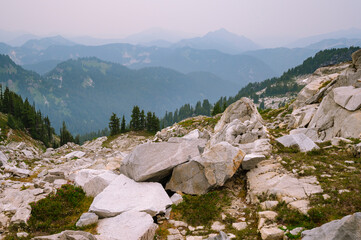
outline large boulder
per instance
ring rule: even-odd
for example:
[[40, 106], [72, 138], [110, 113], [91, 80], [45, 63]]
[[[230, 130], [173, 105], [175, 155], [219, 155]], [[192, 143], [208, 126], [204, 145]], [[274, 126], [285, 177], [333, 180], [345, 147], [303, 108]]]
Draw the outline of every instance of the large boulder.
[[319, 147], [308, 137], [305, 134], [301, 133], [297, 133], [299, 134], [287, 135], [286, 135], [276, 139], [276, 141], [280, 143], [284, 146], [286, 147], [297, 146], [301, 152], [305, 152], [310, 151], [315, 149], [319, 149]]
[[108, 173], [108, 171], [106, 172], [105, 172], [96, 176], [88, 181], [84, 184], [83, 189], [88, 196], [90, 196], [95, 197], [96, 196], [104, 190], [118, 175], [113, 173], [109, 171]]
[[267, 137], [267, 131], [263, 124], [263, 120], [256, 107], [250, 99], [246, 98], [242, 98], [236, 102], [232, 104], [226, 109], [221, 118], [217, 124], [214, 129], [215, 133], [211, 139], [211, 145], [224, 141], [228, 142], [232, 144], [243, 144], [252, 142], [258, 139]]
[[98, 234], [98, 239], [126, 240], [153, 240], [157, 226], [158, 225], [153, 222], [153, 218], [149, 214], [142, 212], [137, 212], [132, 211], [128, 212], [125, 212], [115, 217], [103, 219], [98, 222], [97, 230]]
[[70, 179], [74, 181], [76, 185], [81, 187], [85, 192], [88, 196], [92, 196], [94, 197], [104, 190], [118, 175], [108, 170], [83, 169], [71, 175]]
[[352, 112], [344, 108], [335, 102], [334, 97], [334, 91], [332, 91], [326, 96], [325, 96], [311, 121], [307, 128], [316, 129], [318, 133], [318, 139], [325, 141], [330, 140], [335, 137], [354, 138], [359, 138], [361, 133], [361, 110], [357, 110]]
[[195, 139], [171, 138], [168, 142], [152, 143], [148, 143], [137, 146], [123, 161], [120, 167], [120, 172], [129, 177], [137, 181], [158, 181], [171, 174], [173, 168], [178, 165], [186, 162], [195, 157], [200, 156], [200, 149], [204, 148], [206, 141], [205, 139]]
[[357, 240], [361, 239], [361, 212], [358, 212], [351, 215], [346, 216], [339, 220], [335, 220], [313, 229], [302, 232], [302, 240], [337, 240], [342, 239], [353, 240]]
[[150, 183], [146, 182], [138, 183], [121, 174], [114, 180], [99, 194], [95, 198], [88, 211], [96, 213], [100, 218], [115, 216], [128, 211], [133, 211], [146, 212], [151, 215], [154, 216], [159, 213], [165, 213], [167, 207], [172, 206], [172, 202], [160, 183]]
[[221, 142], [207, 149], [205, 149], [203, 154], [199, 157], [193, 159], [189, 162], [178, 166], [174, 169], [170, 180], [165, 187], [173, 191], [180, 191], [189, 194], [203, 194], [207, 192], [212, 188], [216, 186], [223, 186], [226, 181], [233, 176], [240, 166], [245, 155], [243, 151], [226, 142]]

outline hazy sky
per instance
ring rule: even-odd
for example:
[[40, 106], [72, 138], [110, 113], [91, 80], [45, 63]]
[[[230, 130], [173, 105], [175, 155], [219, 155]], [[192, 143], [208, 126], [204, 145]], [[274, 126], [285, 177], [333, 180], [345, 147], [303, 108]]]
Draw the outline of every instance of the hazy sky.
[[97, 37], [110, 37], [114, 38], [121, 37], [155, 27], [200, 35], [223, 27], [232, 32], [257, 40], [265, 37], [282, 38], [297, 38], [354, 27], [361, 28], [361, 0], [0, 0], [0, 30], [15, 31], [21, 30], [38, 35], [60, 34], [65, 35], [87, 35]]

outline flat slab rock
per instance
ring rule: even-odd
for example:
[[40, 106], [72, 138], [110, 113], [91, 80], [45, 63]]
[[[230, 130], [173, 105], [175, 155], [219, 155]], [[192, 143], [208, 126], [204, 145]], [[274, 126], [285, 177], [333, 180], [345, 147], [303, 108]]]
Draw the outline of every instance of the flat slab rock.
[[167, 194], [161, 184], [157, 183], [145, 182], [138, 183], [121, 174], [114, 180], [99, 194], [95, 198], [89, 209], [89, 212], [94, 212], [101, 218], [108, 217], [112, 217], [128, 211], [133, 211], [146, 212], [152, 216], [154, 216], [159, 213], [166, 213], [166, 208], [172, 205], [172, 201]]
[[103, 219], [98, 222], [97, 231], [100, 234], [96, 236], [100, 240], [153, 240], [154, 238], [155, 232], [158, 226], [153, 222], [153, 218], [148, 214], [144, 212], [134, 212], [132, 211], [123, 213], [115, 217]]
[[323, 191], [316, 178], [317, 177], [308, 177], [298, 178], [294, 176], [290, 173], [285, 170], [279, 163], [272, 162], [272, 160], [265, 160], [257, 165], [259, 166], [251, 170], [247, 173], [247, 177], [249, 185], [248, 198], [253, 203], [258, 203], [258, 196], [263, 194], [263, 193], [276, 195], [281, 201], [283, 197], [287, 197], [293, 199], [293, 201], [305, 199], [308, 199], [311, 194], [319, 193], [323, 192]]
[[346, 216], [339, 220], [335, 220], [313, 229], [302, 232], [302, 240], [337, 240], [342, 239], [353, 240], [357, 240], [361, 239], [361, 212], [358, 212], [351, 215]]
[[178, 165], [186, 162], [191, 158], [199, 156], [200, 154], [199, 148], [204, 148], [205, 144], [207, 140], [203, 139], [194, 139], [172, 138], [167, 142], [151, 143], [142, 144], [136, 147], [123, 161], [120, 167], [120, 172], [125, 175], [137, 181], [158, 181], [167, 176], [170, 175], [173, 168]]
[[286, 135], [276, 139], [276, 141], [282, 144], [283, 146], [288, 147], [295, 146], [299, 147], [299, 148], [301, 152], [305, 152], [310, 151], [315, 149], [319, 149], [319, 147], [308, 137], [305, 134], [301, 133], [297, 133], [299, 134], [287, 135]]

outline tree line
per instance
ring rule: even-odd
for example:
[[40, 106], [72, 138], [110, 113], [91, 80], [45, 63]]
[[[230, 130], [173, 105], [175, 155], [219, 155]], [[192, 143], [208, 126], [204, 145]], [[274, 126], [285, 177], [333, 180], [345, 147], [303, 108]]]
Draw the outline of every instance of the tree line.
[[112, 136], [129, 131], [143, 131], [145, 130], [151, 133], [155, 133], [160, 130], [160, 121], [158, 117], [152, 112], [148, 111], [146, 115], [144, 110], [140, 110], [139, 106], [134, 106], [132, 110], [131, 119], [128, 126], [126, 123], [125, 117], [123, 114], [121, 122], [119, 117], [113, 112], [111, 116], [109, 122], [109, 126], [110, 136]]
[[31, 106], [27, 98], [23, 101], [22, 97], [14, 92], [10, 91], [7, 86], [4, 91], [0, 83], [0, 112], [7, 114], [7, 124], [9, 128], [16, 129], [25, 130], [29, 133], [31, 137], [44, 143], [45, 147], [51, 147], [56, 146], [56, 144], [53, 137], [55, 134], [54, 128], [52, 128], [49, 118], [43, 116], [40, 110], [36, 110], [34, 102]]

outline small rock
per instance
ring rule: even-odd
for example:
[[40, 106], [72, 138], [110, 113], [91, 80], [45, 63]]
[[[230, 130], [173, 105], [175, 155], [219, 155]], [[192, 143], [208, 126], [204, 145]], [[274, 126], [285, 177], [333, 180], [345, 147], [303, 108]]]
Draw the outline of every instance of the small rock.
[[239, 231], [241, 230], [245, 230], [243, 229], [247, 228], [247, 223], [245, 222], [239, 222], [235, 223], [232, 223], [232, 227]]
[[273, 211], [265, 211], [261, 212], [258, 212], [259, 217], [261, 218], [265, 218], [269, 220], [274, 221], [276, 218], [278, 214], [279, 213], [277, 213]]
[[265, 227], [260, 230], [262, 240], [282, 240], [284, 235], [284, 231], [283, 231], [277, 227], [274, 227], [268, 228]]
[[174, 193], [171, 198], [170, 198], [173, 203], [173, 204], [177, 205], [183, 201], [183, 199], [181, 195], [177, 193]]
[[327, 194], [323, 194], [322, 196], [324, 199], [325, 200], [329, 199], [331, 197]]
[[268, 210], [273, 208], [274, 207], [278, 205], [278, 201], [264, 201], [266, 202], [262, 202], [260, 205], [263, 210]]
[[221, 223], [218, 221], [217, 221], [213, 223], [211, 227], [212, 230], [217, 231], [221, 231], [225, 229], [225, 225]]
[[94, 213], [83, 213], [78, 221], [77, 220], [76, 226], [78, 227], [82, 227], [94, 224], [98, 222], [98, 216]]
[[295, 228], [289, 232], [293, 235], [297, 235], [305, 228], [301, 227], [296, 227], [298, 228]]
[[343, 190], [339, 190], [338, 193], [341, 194], [345, 192], [350, 192], [350, 190], [346, 189], [341, 189]]
[[222, 231], [220, 231], [219, 235], [212, 237], [208, 237], [207, 240], [230, 240], [230, 239], [227, 235], [227, 234]]
[[296, 200], [298, 201], [291, 202], [288, 206], [292, 209], [298, 210], [301, 213], [307, 215], [307, 213], [309, 209], [309, 201], [307, 200]]
[[258, 163], [265, 159], [265, 156], [260, 154], [246, 154], [244, 158], [242, 164], [242, 169], [247, 170], [249, 170], [255, 168]]
[[204, 238], [201, 236], [188, 236], [187, 235], [186, 240], [201, 240]]
[[29, 234], [25, 232], [20, 232], [16, 234], [18, 238], [24, 238], [28, 237]]
[[67, 184], [67, 180], [63, 179], [56, 179], [55, 181], [54, 179], [54, 183], [53, 181], [54, 185], [61, 186], [65, 184]]

